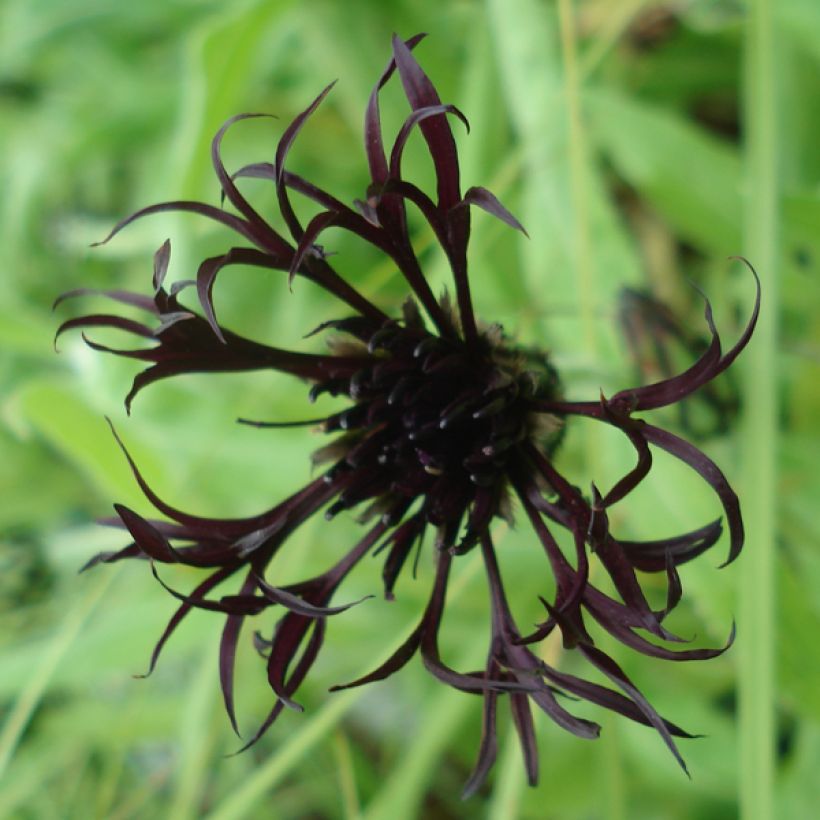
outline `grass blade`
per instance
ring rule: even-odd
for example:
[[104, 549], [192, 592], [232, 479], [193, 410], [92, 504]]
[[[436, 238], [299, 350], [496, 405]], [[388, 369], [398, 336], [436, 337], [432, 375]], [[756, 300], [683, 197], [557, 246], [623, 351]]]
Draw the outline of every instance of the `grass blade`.
[[740, 604], [739, 699], [740, 713], [740, 807], [743, 820], [762, 820], [773, 817], [774, 735], [774, 549], [776, 530], [777, 373], [778, 257], [778, 150], [775, 84], [775, 33], [772, 0], [756, 0], [749, 5], [745, 52], [746, 156], [745, 251], [761, 273], [766, 301], [746, 363], [744, 452], [746, 460], [744, 475], [753, 477], [743, 490], [749, 539], [742, 565]]

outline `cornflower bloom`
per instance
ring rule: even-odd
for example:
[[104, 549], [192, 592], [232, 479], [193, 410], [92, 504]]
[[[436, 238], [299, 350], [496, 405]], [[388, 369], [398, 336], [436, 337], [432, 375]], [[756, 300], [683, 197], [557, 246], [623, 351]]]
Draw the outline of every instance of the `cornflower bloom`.
[[[246, 113], [227, 121], [212, 140], [212, 162], [223, 193], [233, 210], [193, 201], [172, 201], [144, 208], [117, 224], [108, 239], [137, 218], [165, 211], [192, 211], [231, 229], [245, 242], [199, 264], [195, 279], [164, 286], [171, 247], [167, 241], [154, 256], [153, 296], [113, 290], [101, 294], [150, 315], [153, 325], [114, 314], [96, 313], [64, 321], [57, 334], [76, 328], [115, 328], [151, 343], [148, 347], [113, 349], [86, 338], [89, 347], [149, 363], [135, 378], [125, 405], [147, 384], [184, 373], [276, 370], [309, 382], [311, 400], [322, 394], [346, 397], [344, 409], [311, 422], [335, 437], [312, 458], [328, 466], [304, 487], [257, 516], [239, 519], [205, 518], [179, 510], [157, 496], [123, 447], [140, 488], [164, 520], [149, 520], [118, 503], [116, 522], [130, 533], [131, 542], [116, 552], [97, 555], [89, 564], [147, 558], [157, 579], [157, 564], [182, 564], [204, 570], [205, 578], [187, 594], [165, 587], [180, 603], [153, 651], [150, 670], [177, 626], [195, 608], [224, 614], [218, 670], [226, 712], [235, 730], [234, 669], [239, 632], [247, 619], [275, 606], [283, 612], [270, 636], [255, 638], [275, 701], [248, 745], [260, 738], [285, 708], [300, 709], [294, 698], [322, 648], [328, 619], [348, 608], [331, 604], [336, 590], [367, 554], [383, 553], [383, 589], [388, 599], [415, 546], [432, 530], [434, 579], [426, 606], [410, 636], [376, 669], [336, 690], [386, 679], [418, 654], [427, 670], [444, 684], [483, 697], [483, 735], [465, 797], [479, 789], [495, 760], [498, 698], [507, 698], [522, 747], [529, 783], [536, 784], [538, 768], [532, 704], [563, 728], [582, 738], [597, 738], [600, 726], [570, 713], [561, 695], [588, 700], [656, 730], [684, 769], [674, 738], [690, 736], [657, 713], [620, 666], [597, 646], [588, 629], [588, 618], [631, 649], [670, 661], [714, 658], [726, 649], [673, 649], [648, 640], [679, 641], [663, 624], [683, 595], [677, 568], [715, 545], [723, 529], [719, 519], [677, 536], [642, 542], [619, 539], [609, 530], [608, 510], [629, 495], [649, 474], [655, 447], [689, 465], [714, 491], [726, 514], [730, 543], [727, 563], [738, 557], [744, 538], [738, 499], [721, 471], [707, 456], [678, 436], [636, 417], [636, 413], [674, 404], [711, 381], [731, 364], [749, 341], [759, 312], [759, 284], [753, 314], [737, 343], [724, 354], [708, 301], [704, 313], [712, 341], [684, 373], [591, 401], [566, 401], [547, 354], [513, 346], [497, 325], [480, 323], [474, 313], [467, 268], [471, 206], [478, 206], [519, 231], [524, 229], [488, 189], [474, 187], [461, 194], [457, 153], [448, 117], [467, 121], [454, 105], [444, 104], [411, 53], [421, 38], [393, 39], [393, 55], [368, 98], [363, 133], [371, 180], [364, 199], [349, 206], [285, 166], [289, 150], [304, 125], [331, 89], [330, 85], [284, 130], [272, 163], [253, 163], [229, 174], [219, 151], [224, 133]], [[299, 353], [260, 344], [223, 327], [216, 317], [211, 292], [218, 273], [234, 264], [284, 271], [290, 283], [302, 276], [342, 302], [341, 317], [316, 328], [336, 335], [328, 355]], [[480, 550], [489, 590], [491, 636], [485, 668], [479, 671], [456, 671], [440, 656], [439, 635], [453, 563], [473, 549]], [[556, 585], [553, 600], [542, 599], [546, 619], [530, 634], [523, 634], [512, 616], [493, 540], [493, 520], [510, 517], [513, 507], [529, 522]], [[597, 420], [622, 431], [634, 449], [637, 463], [605, 493], [592, 486], [588, 497], [556, 469], [553, 458], [565, 419], [576, 415]], [[298, 583], [280, 585], [269, 565], [296, 529], [322, 510], [328, 519], [356, 507], [365, 534], [328, 569]], [[333, 268], [317, 240], [330, 226], [350, 231], [388, 256], [410, 292], [399, 313], [387, 313]], [[418, 209], [432, 230], [452, 270], [454, 301], [435, 299], [410, 240], [407, 203]], [[581, 679], [546, 662], [530, 648], [554, 632], [616, 688]], [[397, 72], [411, 109], [387, 156], [380, 122], [379, 91]], [[402, 176], [402, 157], [409, 135], [419, 128], [434, 165], [437, 189], [433, 197]], [[272, 181], [291, 242], [279, 234], [241, 193], [236, 180], [249, 177]], [[652, 610], [635, 572], [665, 574], [669, 591], [664, 609]], [[604, 593], [590, 579], [591, 552], [612, 581], [618, 597]], [[294, 192], [319, 205], [320, 211], [303, 226], [290, 201]], [[188, 286], [196, 288], [201, 315], [180, 303], [180, 293]], [[573, 545], [565, 555], [553, 533], [565, 529]], [[229, 578], [239, 580], [233, 594], [216, 592]], [[86, 288], [61, 297], [90, 294]]]

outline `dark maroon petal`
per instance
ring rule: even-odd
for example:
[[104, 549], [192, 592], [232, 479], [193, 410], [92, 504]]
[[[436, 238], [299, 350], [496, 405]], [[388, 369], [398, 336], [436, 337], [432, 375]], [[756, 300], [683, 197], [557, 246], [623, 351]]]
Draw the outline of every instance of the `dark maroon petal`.
[[665, 608], [657, 615], [660, 621], [666, 618], [669, 613], [677, 606], [681, 599], [683, 592], [682, 585], [679, 574], [676, 567], [675, 560], [668, 551], [666, 555], [667, 591], [667, 599]]
[[644, 655], [670, 661], [700, 661], [718, 657], [730, 647], [734, 640], [734, 626], [725, 646], [715, 649], [697, 649], [675, 650], [653, 644], [633, 631], [633, 627], [641, 624], [630, 623], [631, 619], [625, 616], [623, 606], [599, 592], [588, 587], [586, 591], [587, 596], [584, 602], [585, 607], [597, 622], [608, 632], [625, 645]]
[[[653, 409], [673, 403], [691, 394], [728, 368], [747, 345], [752, 335], [759, 316], [761, 296], [760, 281], [753, 267], [743, 257], [736, 257], [748, 266], [755, 280], [756, 296], [752, 314], [736, 344], [724, 355], [720, 357], [720, 340], [712, 318], [711, 304], [706, 299], [705, 315], [712, 337], [710, 346], [700, 359], [684, 373], [653, 385], [621, 391], [611, 398], [607, 404], [615, 414], [628, 414], [635, 411]], [[573, 402], [552, 401], [536, 403], [543, 412], [578, 414], [603, 419], [603, 410], [593, 402]]]
[[[290, 676], [285, 684], [285, 689], [288, 697], [294, 693], [302, 682], [314, 663], [323, 643], [325, 631], [325, 620], [319, 619], [312, 622], [314, 626], [309, 641]], [[239, 754], [252, 746], [262, 737], [282, 711], [285, 704], [279, 699], [257, 731], [247, 744], [238, 750], [235, 754]]]
[[722, 566], [729, 564], [736, 559], [742, 548], [744, 540], [744, 530], [738, 497], [717, 465], [697, 448], [672, 433], [646, 423], [642, 428], [643, 435], [650, 443], [661, 448], [685, 463], [698, 473], [715, 491], [726, 513], [730, 537], [730, 546], [728, 558]]
[[421, 638], [420, 651], [425, 668], [435, 677], [450, 686], [465, 692], [481, 692], [489, 690], [504, 691], [523, 691], [532, 692], [535, 688], [535, 683], [511, 681], [499, 679], [489, 679], [483, 676], [459, 673], [443, 663], [439, 655], [437, 640], [437, 634], [443, 613], [448, 575], [453, 556], [449, 550], [441, 550], [438, 555], [438, 563], [435, 584], [423, 618], [424, 627]]
[[217, 275], [226, 266], [238, 264], [273, 269], [288, 270], [292, 254], [286, 257], [278, 258], [268, 253], [264, 253], [256, 249], [239, 247], [230, 249], [226, 254], [204, 260], [200, 265], [197, 273], [196, 282], [199, 300], [209, 324], [220, 341], [225, 344], [225, 339], [216, 319], [212, 299], [212, 290]]
[[126, 408], [130, 408], [134, 396], [147, 385], [160, 379], [187, 373], [226, 372], [272, 369], [288, 373], [309, 380], [320, 381], [330, 378], [352, 375], [371, 361], [369, 357], [319, 356], [283, 350], [255, 342], [226, 330], [222, 330], [222, 341], [216, 338], [211, 327], [206, 320], [193, 314], [178, 312], [163, 314], [167, 320], [153, 331], [141, 323], [115, 316], [97, 315], [83, 317], [65, 322], [58, 330], [58, 335], [72, 328], [93, 326], [117, 328], [159, 342], [158, 346], [146, 349], [126, 350], [111, 348], [86, 339], [87, 344], [97, 350], [146, 361], [153, 361], [155, 365], [137, 376], [126, 399]]
[[203, 598], [196, 598], [190, 595], [186, 595], [174, 589], [162, 580], [152, 560], [151, 565], [151, 572], [160, 585], [170, 594], [178, 600], [189, 604], [195, 608], [231, 615], [255, 615], [267, 608], [271, 604], [265, 599], [257, 596], [241, 595], [234, 595], [222, 596], [219, 601]]
[[[423, 121], [420, 125], [436, 169], [439, 207], [446, 212], [460, 201], [458, 160], [455, 143], [446, 115], [442, 114]], [[406, 95], [413, 110], [441, 105], [441, 101], [433, 85], [402, 40], [394, 35], [393, 40], [393, 54]]]
[[529, 238], [528, 233], [519, 221], [501, 203], [494, 194], [485, 188], [475, 186], [468, 189], [460, 202], [456, 203], [455, 208], [460, 208], [471, 205], [476, 206], [496, 217], [506, 224], [519, 231]]
[[[729, 564], [738, 556], [742, 548], [744, 539], [744, 531], [739, 501], [724, 475], [713, 461], [697, 448], [674, 434], [638, 420], [633, 423], [640, 424], [640, 433], [646, 441], [665, 450], [691, 467], [714, 489], [726, 513], [730, 535], [730, 547], [729, 556], [722, 566]], [[539, 410], [543, 412], [552, 412], [560, 414], [576, 414], [598, 419], [622, 428], [622, 421], [608, 409], [592, 402], [563, 402], [552, 401], [539, 403]]]
[[552, 400], [536, 400], [532, 402], [533, 411], [559, 415], [580, 415], [601, 420], [607, 420], [602, 404], [601, 400], [595, 401], [576, 401]]
[[316, 479], [300, 491], [270, 510], [260, 515], [242, 519], [213, 519], [190, 515], [164, 502], [150, 487], [137, 467], [135, 462], [119, 436], [110, 419], [106, 419], [118, 445], [122, 451], [141, 490], [155, 508], [175, 521], [196, 531], [206, 532], [228, 538], [241, 538], [258, 529], [276, 524], [284, 525], [288, 517], [300, 502], [310, 501], [309, 509], [314, 510], [325, 503], [328, 497], [334, 494], [335, 490], [327, 485], [321, 477]]
[[618, 502], [635, 489], [640, 482], [648, 475], [652, 465], [652, 455], [645, 439], [641, 433], [641, 426], [630, 419], [629, 422], [617, 425], [627, 436], [638, 454], [638, 460], [636, 466], [613, 486], [602, 500], [602, 505], [607, 508]]
[[121, 504], [115, 504], [114, 507], [120, 518], [131, 534], [138, 547], [151, 559], [165, 563], [178, 563], [179, 555], [162, 533], [161, 533], [147, 521], [133, 511]]
[[[386, 321], [388, 317], [341, 278], [324, 259], [314, 258], [306, 258], [297, 273], [314, 282], [336, 296], [362, 314], [378, 322]], [[282, 179], [284, 185], [297, 191], [320, 204], [328, 210], [345, 216], [352, 230], [356, 227], [362, 227], [357, 221], [358, 215], [339, 200], [296, 174], [283, 170]], [[278, 178], [275, 166], [270, 163], [253, 163], [242, 168], [233, 174], [233, 178], [252, 177], [270, 180], [276, 182]], [[291, 266], [292, 253], [288, 253], [286, 262], [281, 265], [281, 269], [288, 270]], [[363, 237], [372, 244], [376, 236], [369, 232]], [[278, 262], [267, 266], [274, 268], [280, 268], [278, 255], [270, 254]]]
[[435, 298], [416, 257], [412, 250], [394, 252], [393, 258], [403, 275], [435, 325], [440, 334], [444, 337], [451, 337], [455, 334], [450, 320]]
[[641, 627], [662, 638], [670, 639], [671, 635], [661, 626], [646, 599], [632, 567], [619, 544], [609, 536], [606, 514], [600, 507], [600, 498], [593, 486], [594, 501], [593, 506], [596, 519], [602, 522], [600, 536], [592, 535], [590, 540], [596, 553], [604, 566], [626, 607], [631, 611]]
[[162, 246], [155, 252], [153, 263], [153, 287], [155, 293], [159, 292], [163, 285], [166, 276], [170, 258], [171, 249], [170, 240], [166, 239]]
[[101, 296], [157, 314], [157, 309], [153, 298], [145, 295], [122, 290], [109, 289], [79, 288], [62, 293], [54, 302], [51, 309], [55, 309], [66, 300], [86, 296]]
[[[235, 714], [233, 691], [234, 687], [234, 674], [237, 643], [245, 617], [240, 615], [229, 615], [226, 619], [220, 642], [219, 657], [219, 670], [220, 682], [225, 708], [234, 732], [240, 737]], [[251, 594], [255, 585], [255, 580], [252, 573], [248, 573], [240, 591], [240, 596], [247, 596]]]
[[453, 335], [451, 325], [435, 298], [414, 254], [411, 247], [400, 247], [393, 244], [385, 231], [374, 226], [363, 217], [350, 210], [340, 212], [323, 212], [315, 216], [307, 226], [291, 263], [289, 274], [291, 281], [299, 266], [317, 261], [324, 262], [315, 243], [319, 235], [329, 227], [338, 227], [353, 233], [381, 250], [392, 258], [442, 335]]
[[432, 641], [428, 641], [426, 647], [423, 639], [421, 649], [421, 655], [425, 668], [437, 679], [449, 686], [464, 692], [475, 693], [490, 691], [507, 692], [526, 692], [534, 696], [535, 687], [533, 683], [520, 681], [490, 680], [472, 673], [468, 674], [457, 672], [442, 661]]
[[283, 181], [286, 186], [302, 194], [313, 201], [321, 205], [328, 210], [340, 212], [347, 212], [352, 210], [338, 199], [302, 177], [289, 171], [283, 170]]
[[678, 536], [651, 541], [631, 541], [619, 540], [620, 545], [632, 565], [643, 572], [660, 572], [667, 568], [667, 556], [678, 566], [698, 556], [716, 543], [722, 532], [722, 520], [718, 519], [700, 528]]
[[556, 604], [562, 612], [576, 609], [588, 581], [589, 565], [585, 545], [593, 528], [593, 511], [581, 495], [554, 467], [549, 460], [534, 445], [527, 445], [524, 451], [532, 463], [555, 491], [566, 508], [566, 514], [557, 515], [553, 518], [572, 531], [576, 553], [576, 572], [572, 570], [563, 556], [546, 524], [540, 518], [539, 511], [543, 506], [549, 516], [553, 509], [548, 505], [533, 502], [533, 498], [540, 499], [540, 495], [534, 486], [524, 485], [521, 490], [527, 498], [527, 513], [548, 554], [559, 584], [559, 595]]
[[[313, 381], [321, 381], [351, 374], [368, 362], [366, 358], [349, 358], [298, 353], [270, 347], [238, 336], [228, 331], [223, 331], [224, 344], [218, 340], [205, 320], [197, 318], [186, 323], [185, 331], [174, 339], [164, 339], [159, 347], [135, 351], [113, 350], [93, 343], [94, 348], [129, 357], [154, 361], [154, 366], [136, 376], [125, 403], [128, 410], [135, 396], [148, 385], [162, 379], [185, 374], [275, 370]], [[207, 328], [207, 337], [202, 333]]]
[[216, 541], [202, 541], [192, 546], [184, 546], [176, 549], [179, 563], [189, 566], [201, 568], [212, 568], [236, 563], [245, 557], [240, 550], [241, 541], [231, 542], [226, 540]]
[[343, 684], [331, 686], [329, 691], [333, 692], [356, 687], [383, 680], [390, 676], [406, 665], [414, 656], [420, 645], [421, 636], [424, 628], [423, 621], [392, 654], [388, 659], [371, 672], [353, 681]]
[[[497, 704], [498, 693], [488, 690], [484, 695], [484, 704], [482, 726], [482, 735], [476, 764], [462, 791], [462, 800], [466, 800], [472, 796], [481, 788], [495, 762], [497, 754], [497, 730], [496, 726]], [[498, 674], [500, 670], [488, 669], [487, 676], [492, 677]], [[521, 697], [517, 694], [512, 697]]]
[[527, 496], [526, 491], [522, 486], [514, 484], [516, 490], [533, 527], [547, 555], [558, 586], [559, 595], [566, 599], [577, 597], [571, 593], [575, 585], [576, 574], [563, 555], [539, 513], [532, 504]]
[[122, 330], [149, 339], [154, 339], [154, 331], [144, 324], [139, 322], [114, 315], [104, 314], [94, 314], [65, 321], [59, 326], [54, 339], [55, 347], [58, 340], [63, 333], [76, 328], [97, 327], [107, 327]]
[[149, 215], [162, 212], [177, 211], [196, 213], [226, 226], [253, 242], [257, 243], [257, 236], [251, 225], [244, 220], [217, 207], [194, 201], [177, 200], [155, 204], [139, 210], [117, 223], [108, 235], [102, 240], [93, 244], [92, 247], [104, 245], [123, 229], [136, 220]]
[[204, 596], [216, 586], [231, 576], [238, 569], [234, 567], [224, 567], [211, 575], [195, 588], [188, 597], [189, 599], [178, 608], [170, 620], [153, 650], [147, 672], [136, 677], [144, 678], [150, 676], [155, 668], [162, 650], [169, 638], [184, 618], [195, 607], [195, 602], [204, 599]]
[[459, 315], [465, 338], [470, 345], [474, 344], [477, 337], [477, 328], [472, 301], [468, 273], [467, 250], [470, 233], [470, 210], [453, 208], [446, 215], [448, 241], [446, 247], [454, 281]]
[[189, 287], [196, 287], [196, 282], [192, 279], [185, 280], [178, 280], [172, 283], [169, 290], [169, 296], [172, 298], [176, 297], [180, 292]]
[[212, 140], [211, 149], [212, 162], [221, 186], [228, 199], [245, 218], [247, 229], [258, 246], [280, 257], [286, 257], [292, 250], [291, 246], [267, 223], [241, 194], [223, 164], [220, 155], [222, 139], [229, 128], [238, 121], [254, 118], [267, 117], [272, 115], [255, 113], [256, 114], [241, 114], [230, 118], [220, 128]]
[[379, 187], [379, 199], [394, 194], [415, 204], [436, 234], [438, 240], [444, 249], [448, 249], [449, 239], [447, 232], [447, 223], [444, 215], [430, 197], [413, 183], [398, 179], [389, 179], [384, 185]]
[[[509, 674], [524, 684], [535, 682], [528, 690], [529, 697], [558, 725], [581, 738], [594, 739], [599, 735], [600, 726], [593, 722], [577, 718], [562, 707], [557, 701], [551, 688], [543, 684], [537, 676], [542, 664], [522, 643], [508, 607], [491, 541], [488, 534], [484, 534], [481, 539], [483, 556], [493, 603], [493, 632], [496, 654], [501, 664], [509, 668]], [[578, 634], [583, 637], [584, 633], [579, 629]]]
[[[396, 66], [395, 60], [392, 55], [385, 69], [371, 92], [365, 114], [364, 127], [364, 137], [365, 149], [373, 185], [377, 187], [384, 185], [389, 175], [382, 134], [378, 98], [379, 93], [394, 73]], [[369, 223], [379, 226], [384, 225], [397, 241], [405, 244], [409, 243], [404, 205], [399, 198], [389, 196], [385, 197], [377, 212], [376, 203], [372, 203], [369, 192], [367, 201], [360, 210]], [[405, 42], [408, 49], [413, 49], [425, 35], [419, 33]]]
[[746, 258], [739, 256], [729, 258], [740, 261], [747, 267], [752, 274], [755, 280], [756, 290], [756, 295], [755, 302], [752, 314], [741, 336], [738, 341], [722, 358], [718, 370], [718, 374], [727, 369], [734, 361], [746, 346], [750, 340], [756, 326], [759, 315], [761, 299], [761, 286], [758, 274], [750, 262]]
[[580, 738], [592, 740], [600, 736], [600, 727], [597, 723], [574, 716], [559, 704], [553, 691], [542, 684], [536, 691], [529, 693], [532, 700], [560, 727]]
[[258, 428], [270, 428], [274, 429], [321, 425], [327, 421], [328, 417], [317, 418], [298, 421], [280, 422], [275, 422], [251, 420], [243, 418], [236, 419], [237, 423]]
[[257, 575], [255, 581], [259, 588], [267, 599], [274, 603], [282, 606], [296, 614], [311, 618], [317, 618], [329, 616], [341, 613], [373, 597], [370, 594], [348, 604], [333, 607], [317, 606], [312, 604], [282, 588], [275, 587], [269, 584], [262, 578]]
[[107, 551], [101, 552], [95, 555], [84, 564], [77, 572], [82, 573], [101, 563], [113, 563], [126, 558], [146, 558], [145, 554], [137, 545], [132, 543], [126, 547], [117, 551]]
[[304, 263], [309, 264], [315, 260], [324, 261], [323, 254], [315, 243], [319, 235], [328, 227], [335, 226], [353, 233], [393, 257], [401, 267], [401, 258], [384, 231], [375, 227], [361, 216], [350, 209], [341, 211], [329, 211], [320, 213], [311, 219], [302, 236], [289, 267], [289, 275], [291, 282], [299, 267]]
[[[373, 182], [377, 184], [383, 184], [388, 179], [388, 167], [383, 144], [378, 99], [379, 92], [391, 77], [396, 67], [395, 57], [391, 57], [389, 62], [371, 93], [367, 106], [364, 125], [365, 147]], [[407, 49], [413, 49], [426, 35], [422, 33], [416, 35], [405, 42]]]
[[515, 727], [520, 743], [529, 785], [533, 787], [537, 785], [538, 779], [538, 753], [533, 718], [528, 698], [525, 694], [517, 693], [510, 693], [510, 700], [511, 710]]
[[[289, 612], [278, 622], [270, 650], [268, 665], [268, 681], [275, 694], [290, 708], [301, 711], [301, 707], [289, 697], [295, 690], [287, 688], [287, 671], [312, 624], [325, 622], [323, 618]], [[339, 584], [384, 533], [386, 525], [379, 522], [332, 568], [316, 579], [291, 586], [287, 592], [294, 594], [302, 593], [306, 601], [316, 607], [325, 607]]]
[[384, 565], [382, 576], [384, 582], [385, 598], [391, 601], [394, 597], [393, 589], [407, 558], [413, 547], [423, 536], [425, 525], [425, 521], [422, 515], [414, 515], [398, 527], [380, 549], [390, 546], [390, 550]]
[[721, 347], [720, 338], [713, 320], [711, 304], [704, 294], [705, 304], [705, 318], [711, 334], [711, 343], [701, 357], [686, 371], [669, 379], [647, 386], [619, 392], [611, 398], [611, 403], [616, 406], [621, 403], [628, 403], [632, 410], [646, 410], [666, 406], [681, 400], [717, 375], [717, 369], [721, 359]]
[[[541, 668], [545, 676], [567, 691], [588, 701], [620, 714], [636, 722], [648, 726], [652, 725], [648, 718], [633, 701], [618, 692], [569, 674], [560, 672], [545, 664]], [[678, 737], [689, 738], [696, 737], [665, 719], [664, 723], [671, 734]]]
[[[128, 358], [144, 361], [153, 361], [156, 359], [158, 347], [138, 349], [129, 349], [115, 348], [93, 341], [83, 333], [82, 338], [86, 345], [92, 349], [99, 352], [104, 352]], [[130, 402], [126, 401], [126, 407], [130, 407]]]
[[578, 521], [582, 529], [588, 529], [591, 512], [589, 505], [578, 490], [566, 480], [545, 455], [532, 444], [527, 444], [524, 448], [526, 455], [548, 483], [555, 491], [574, 519]]
[[431, 117], [449, 113], [455, 115], [463, 122], [469, 134], [469, 122], [462, 112], [455, 106], [450, 104], [438, 104], [415, 109], [406, 119], [402, 126], [394, 143], [390, 158], [389, 169], [390, 179], [401, 179], [401, 160], [406, 142], [415, 126], [420, 125]]
[[275, 178], [277, 189], [277, 194], [280, 210], [294, 240], [298, 242], [302, 235], [302, 228], [293, 210], [287, 195], [287, 188], [284, 182], [284, 164], [288, 153], [297, 135], [307, 120], [318, 107], [336, 83], [335, 81], [323, 89], [310, 105], [294, 119], [285, 131], [277, 146], [275, 158]]
[[295, 614], [287, 614], [277, 625], [271, 647], [271, 652], [268, 662], [268, 681], [273, 691], [286, 707], [299, 712], [303, 711], [303, 707], [291, 699], [292, 692], [288, 689], [286, 682], [287, 670], [297, 653], [310, 627], [314, 623], [314, 619]]
[[162, 337], [165, 332], [179, 322], [197, 319], [196, 315], [188, 311], [174, 311], [176, 312], [160, 313], [160, 324], [155, 327], [153, 332], [155, 337]]
[[[337, 213], [329, 211], [320, 213], [311, 219], [306, 228], [302, 233], [297, 247], [288, 270], [288, 282], [290, 287], [298, 269], [303, 263], [308, 255], [313, 255], [321, 258], [321, 253], [315, 244], [316, 238], [327, 228], [338, 223], [340, 217]], [[362, 219], [363, 224], [368, 224]]]
[[249, 178], [262, 179], [276, 182], [276, 171], [274, 165], [269, 162], [257, 162], [245, 165], [231, 174], [231, 179], [235, 181], [240, 178]]
[[[338, 211], [346, 210], [347, 206], [334, 196], [300, 176], [283, 168], [282, 173], [282, 181], [288, 187], [300, 193], [329, 210]], [[232, 174], [232, 179], [247, 178], [254, 178], [277, 182], [277, 173], [275, 165], [268, 162], [259, 162], [246, 164]]]
[[591, 663], [625, 692], [647, 719], [649, 723], [657, 730], [683, 770], [689, 775], [686, 765], [665, 722], [623, 671], [613, 660], [596, 648], [588, 645], [581, 645], [580, 650]]

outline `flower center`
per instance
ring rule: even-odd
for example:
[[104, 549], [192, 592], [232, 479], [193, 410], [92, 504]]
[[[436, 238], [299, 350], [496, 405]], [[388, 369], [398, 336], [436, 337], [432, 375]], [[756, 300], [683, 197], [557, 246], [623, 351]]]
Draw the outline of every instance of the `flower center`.
[[471, 347], [459, 338], [448, 339], [429, 333], [415, 311], [406, 311], [404, 322], [391, 322], [367, 338], [368, 363], [348, 379], [329, 380], [314, 386], [313, 393], [348, 394], [354, 406], [327, 420], [325, 430], [348, 432], [315, 455], [315, 460], [335, 459], [330, 481], [344, 473], [351, 484], [329, 510], [331, 515], [366, 498], [411, 499], [426, 495], [426, 519], [438, 526], [460, 519], [480, 489], [494, 499], [490, 505], [496, 514], [508, 464], [521, 443], [533, 438], [545, 439], [544, 414], [531, 414], [531, 400], [556, 398], [558, 390], [557, 377], [546, 356], [508, 345], [499, 325], [486, 328]]

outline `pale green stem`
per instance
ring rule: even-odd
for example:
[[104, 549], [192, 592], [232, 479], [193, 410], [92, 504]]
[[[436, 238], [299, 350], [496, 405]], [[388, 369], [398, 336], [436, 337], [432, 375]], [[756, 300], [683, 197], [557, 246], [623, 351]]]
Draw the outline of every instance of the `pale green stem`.
[[748, 538], [742, 560], [739, 624], [740, 807], [742, 820], [767, 820], [774, 817], [773, 791], [775, 733], [773, 695], [774, 691], [775, 637], [774, 600], [777, 481], [776, 476], [778, 371], [777, 366], [778, 152], [775, 80], [775, 33], [772, 0], [753, 0], [749, 6], [745, 59], [745, 131], [747, 135], [745, 189], [745, 252], [759, 271], [763, 285], [763, 310], [748, 354], [744, 394], [745, 419], [744, 440], [743, 499]]
[[360, 803], [358, 795], [355, 772], [350, 742], [343, 730], [337, 728], [334, 737], [334, 749], [337, 766], [337, 773], [341, 798], [341, 804], [345, 820], [358, 820], [361, 816]]
[[564, 61], [564, 76], [568, 121], [568, 148], [573, 216], [573, 249], [576, 274], [578, 278], [581, 319], [586, 351], [594, 358], [597, 351], [597, 344], [595, 328], [595, 282], [593, 257], [590, 239], [589, 204], [586, 163], [587, 159], [586, 134], [582, 118], [576, 32], [571, 0], [559, 0], [558, 5], [561, 41]]

